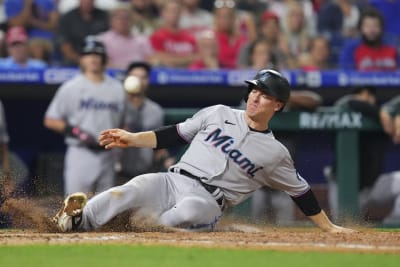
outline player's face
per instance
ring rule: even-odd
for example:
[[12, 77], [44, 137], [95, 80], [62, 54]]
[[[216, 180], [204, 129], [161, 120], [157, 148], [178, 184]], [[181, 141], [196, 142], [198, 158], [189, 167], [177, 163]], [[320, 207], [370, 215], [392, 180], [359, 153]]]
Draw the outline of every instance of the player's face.
[[85, 54], [87, 55], [82, 55], [80, 59], [80, 64], [84, 72], [98, 73], [102, 73], [104, 69], [104, 68], [101, 55], [93, 54]]
[[283, 105], [283, 103], [277, 100], [274, 96], [268, 95], [262, 91], [256, 88], [250, 91], [246, 105], [246, 114], [252, 119], [258, 121], [258, 120], [263, 121], [269, 120], [273, 115], [273, 114], [281, 109]]

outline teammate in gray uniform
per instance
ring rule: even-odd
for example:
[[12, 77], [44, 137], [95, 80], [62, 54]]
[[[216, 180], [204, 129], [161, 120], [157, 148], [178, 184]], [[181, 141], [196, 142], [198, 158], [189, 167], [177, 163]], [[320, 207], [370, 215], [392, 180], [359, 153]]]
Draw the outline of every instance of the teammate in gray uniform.
[[[140, 79], [140, 89], [136, 92], [130, 92], [128, 89], [128, 103], [126, 107], [126, 113], [124, 121], [124, 129], [131, 132], [149, 131], [164, 126], [164, 111], [160, 105], [147, 97], [147, 92], [149, 85], [151, 66], [144, 62], [132, 62], [127, 69], [127, 76], [134, 76]], [[127, 148], [122, 151], [120, 161], [120, 180], [125, 182], [138, 175], [152, 171], [157, 171], [160, 169], [167, 169], [162, 165], [167, 164], [172, 165], [175, 161], [174, 157], [170, 157], [167, 149], [154, 150], [151, 148]]]
[[[400, 170], [381, 174], [377, 179], [373, 186], [368, 198], [366, 206], [369, 208], [374, 206], [377, 207], [392, 206], [390, 213], [384, 218], [382, 222], [384, 226], [395, 227], [400, 227]], [[394, 144], [400, 144], [400, 95], [383, 104], [380, 110], [380, 119], [384, 130], [391, 138]]]
[[191, 229], [213, 229], [226, 208], [235, 206], [249, 197], [253, 191], [265, 185], [284, 191], [290, 195], [304, 213], [322, 229], [334, 233], [353, 232], [353, 230], [341, 227], [332, 223], [321, 209], [308, 184], [298, 173], [286, 148], [275, 139], [267, 124], [275, 113], [282, 110], [290, 95], [290, 84], [280, 73], [273, 70], [260, 70], [253, 80], [246, 80], [248, 87], [246, 110], [238, 110], [222, 105], [217, 105], [202, 109], [191, 118], [176, 125], [152, 131], [132, 133], [119, 129], [110, 129], [102, 132], [99, 138], [100, 144], [108, 148], [145, 147], [162, 148], [180, 144], [191, 143], [178, 163], [172, 166], [168, 172], [145, 174], [134, 178], [122, 186], [118, 186], [101, 193], [86, 201], [86, 196], [81, 193], [72, 194], [65, 199], [63, 206], [54, 219], [61, 231], [68, 231], [80, 229], [87, 230], [95, 229], [105, 224], [114, 217], [124, 211], [131, 209], [139, 210], [155, 217], [161, 225]]
[[106, 150], [98, 144], [96, 137], [105, 129], [116, 127], [121, 127], [125, 105], [126, 96], [121, 82], [105, 74], [106, 59], [107, 55], [103, 44], [91, 36], [87, 36], [81, 52], [80, 62], [81, 72], [70, 80], [63, 83], [56, 93], [45, 115], [44, 124], [48, 128], [66, 135], [65, 141], [68, 147], [66, 152], [64, 168], [64, 191], [66, 195], [78, 191], [87, 192], [100, 192], [114, 186], [114, 165], [112, 152]]

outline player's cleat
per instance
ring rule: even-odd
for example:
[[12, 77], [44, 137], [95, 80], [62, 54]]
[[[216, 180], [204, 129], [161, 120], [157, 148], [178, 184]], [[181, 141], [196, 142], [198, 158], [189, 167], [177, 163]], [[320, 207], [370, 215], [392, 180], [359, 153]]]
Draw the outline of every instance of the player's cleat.
[[53, 217], [53, 221], [62, 232], [65, 232], [77, 230], [82, 221], [82, 215], [83, 209], [87, 201], [87, 196], [83, 193], [79, 192], [70, 195], [65, 199], [63, 205], [58, 213]]

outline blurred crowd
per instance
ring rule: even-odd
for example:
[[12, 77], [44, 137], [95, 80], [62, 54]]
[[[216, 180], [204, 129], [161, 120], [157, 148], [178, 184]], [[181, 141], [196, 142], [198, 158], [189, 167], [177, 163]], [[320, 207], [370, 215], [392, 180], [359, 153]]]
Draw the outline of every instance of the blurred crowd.
[[316, 70], [339, 68], [362, 70], [393, 70], [399, 68], [398, 51], [400, 40], [399, 20], [400, 8], [400, 1], [386, 0], [220, 0], [211, 1], [189, 0], [9, 0], [1, 0], [0, 5], [0, 68], [43, 68], [49, 66], [78, 66], [79, 49], [87, 35], [96, 35], [106, 46], [108, 58], [108, 68], [124, 69], [133, 61], [147, 61], [150, 65], [174, 68], [203, 69], [221, 69], [262, 68]]

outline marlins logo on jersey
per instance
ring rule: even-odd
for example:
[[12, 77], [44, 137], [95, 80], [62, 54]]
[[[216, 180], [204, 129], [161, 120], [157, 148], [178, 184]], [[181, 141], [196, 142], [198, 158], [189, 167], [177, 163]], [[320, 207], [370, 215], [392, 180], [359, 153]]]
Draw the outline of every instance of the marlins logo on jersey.
[[259, 170], [264, 168], [262, 166], [258, 167], [248, 158], [239, 150], [231, 147], [234, 143], [234, 137], [227, 135], [221, 135], [222, 129], [218, 128], [212, 132], [206, 137], [204, 141], [209, 142], [215, 147], [219, 147], [221, 151], [227, 155], [235, 163], [242, 169], [248, 173], [252, 177], [254, 177], [255, 173]]
[[110, 110], [115, 112], [119, 112], [120, 110], [117, 102], [113, 101], [108, 102], [94, 99], [95, 98], [89, 98], [87, 99], [81, 99], [80, 102], [80, 108], [83, 109], [105, 110]]

